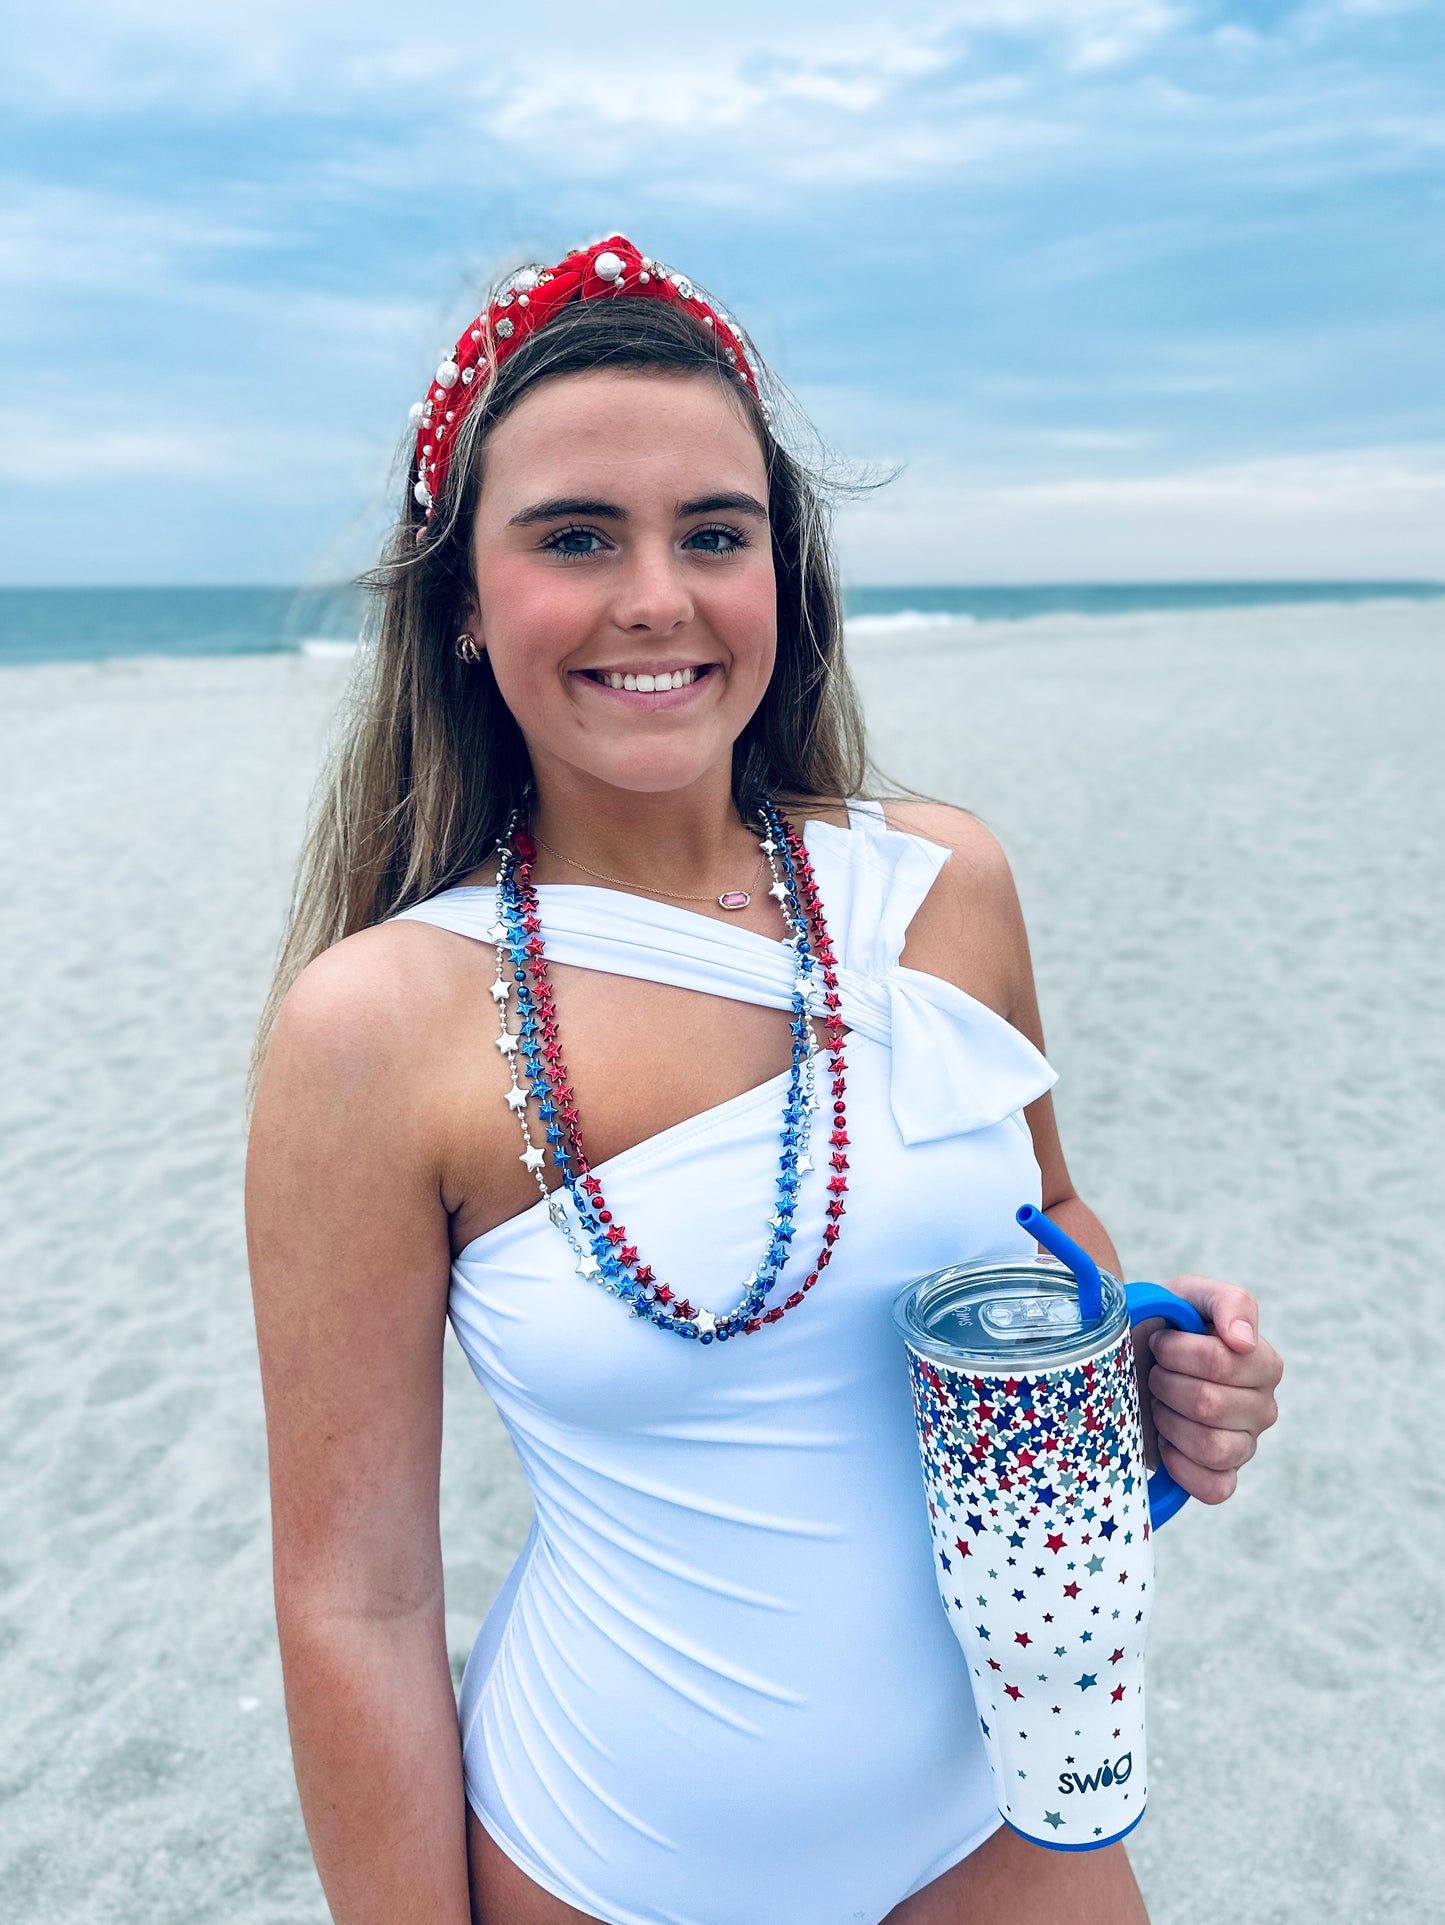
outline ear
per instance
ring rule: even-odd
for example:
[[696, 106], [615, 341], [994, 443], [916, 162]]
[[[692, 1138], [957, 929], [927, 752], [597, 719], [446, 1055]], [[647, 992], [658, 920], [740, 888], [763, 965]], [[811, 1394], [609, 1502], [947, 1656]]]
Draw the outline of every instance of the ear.
[[484, 626], [480, 607], [474, 593], [468, 596], [462, 607], [460, 626], [472, 636], [479, 654], [485, 651], [486, 641]]

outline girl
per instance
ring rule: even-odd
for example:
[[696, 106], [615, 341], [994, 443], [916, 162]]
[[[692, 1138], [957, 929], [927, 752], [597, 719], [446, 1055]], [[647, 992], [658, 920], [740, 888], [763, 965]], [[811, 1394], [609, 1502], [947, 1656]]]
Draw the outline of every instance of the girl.
[[[964, 1665], [936, 1597], [904, 1358], [888, 1310], [904, 1281], [943, 1264], [1019, 1248], [1014, 1209], [1032, 1199], [1116, 1272], [1107, 1234], [1072, 1190], [1055, 1128], [1025, 935], [1004, 855], [974, 818], [938, 803], [865, 801], [861, 725], [842, 659], [839, 599], [818, 495], [771, 429], [766, 380], [747, 340], [687, 282], [616, 237], [505, 282], [429, 387], [365, 687], [307, 848], [296, 910], [262, 1035], [248, 1177], [250, 1247], [270, 1440], [277, 1608], [298, 1787], [322, 1882], [340, 1925], [551, 1925], [594, 1918], [615, 1925], [1012, 1925], [1144, 1919], [1124, 1849], [1054, 1855], [999, 1827]], [[436, 1511], [445, 1317], [506, 1421], [535, 1498], [535, 1526], [473, 1649], [456, 1710], [447, 1663]], [[1242, 1289], [1193, 1276], [1171, 1280], [1218, 1334], [1158, 1334], [1146, 1380], [1163, 1461], [1191, 1492], [1218, 1502], [1271, 1421], [1280, 1366]]]

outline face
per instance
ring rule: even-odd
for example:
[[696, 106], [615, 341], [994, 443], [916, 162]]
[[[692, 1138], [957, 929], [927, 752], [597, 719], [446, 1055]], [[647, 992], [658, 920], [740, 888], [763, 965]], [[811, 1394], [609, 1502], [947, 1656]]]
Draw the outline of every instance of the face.
[[487, 438], [473, 539], [476, 603], [471, 628], [489, 656], [499, 689], [526, 739], [539, 784], [558, 779], [575, 791], [597, 786], [657, 794], [730, 778], [732, 746], [768, 687], [776, 646], [775, 594], [763, 452], [739, 405], [711, 377], [611, 370], [546, 380], [522, 399]]

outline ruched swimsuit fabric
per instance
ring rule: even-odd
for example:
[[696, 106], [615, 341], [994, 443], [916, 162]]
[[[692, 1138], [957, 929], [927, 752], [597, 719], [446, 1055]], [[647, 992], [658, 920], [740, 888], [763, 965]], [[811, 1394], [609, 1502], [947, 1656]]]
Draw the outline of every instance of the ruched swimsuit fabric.
[[[1040, 1201], [1039, 1172], [1021, 1109], [1055, 1082], [1053, 1069], [1021, 1033], [959, 988], [898, 964], [907, 928], [949, 852], [886, 827], [875, 805], [853, 804], [848, 829], [810, 820], [803, 828], [836, 952], [847, 1040], [850, 1189], [836, 1257], [802, 1305], [756, 1335], [706, 1347], [638, 1322], [576, 1266], [541, 1202], [469, 1243], [452, 1263], [449, 1311], [456, 1336], [509, 1431], [535, 1499], [535, 1524], [476, 1641], [459, 1694], [467, 1797], [491, 1837], [539, 1886], [610, 1925], [868, 1925], [969, 1853], [999, 1824], [965, 1664], [938, 1599], [904, 1352], [890, 1309], [905, 1282], [947, 1263], [1034, 1249], [1013, 1219], [1020, 1203]], [[600, 1166], [609, 1203], [660, 1277], [715, 1310], [731, 1305], [766, 1243], [779, 1164], [785, 1074], [666, 1130]], [[791, 960], [777, 940], [618, 890], [556, 884], [538, 890], [549, 958], [784, 1010], [789, 1006]], [[815, 1118], [814, 1175], [801, 1182], [794, 1245], [774, 1300], [798, 1287], [823, 1239], [828, 1108]], [[491, 889], [456, 887], [403, 914], [484, 941], [494, 919]]]

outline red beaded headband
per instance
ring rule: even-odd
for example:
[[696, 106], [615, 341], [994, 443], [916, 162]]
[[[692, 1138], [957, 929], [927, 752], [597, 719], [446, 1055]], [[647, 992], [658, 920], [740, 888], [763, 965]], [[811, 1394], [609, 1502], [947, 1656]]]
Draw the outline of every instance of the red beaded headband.
[[627, 295], [659, 299], [680, 304], [717, 338], [722, 358], [759, 399], [758, 384], [739, 337], [719, 310], [706, 306], [686, 277], [639, 253], [624, 237], [616, 235], [570, 253], [554, 267], [527, 267], [510, 276], [495, 299], [463, 333], [449, 357], [441, 362], [425, 399], [410, 410], [416, 429], [414, 497], [430, 522], [435, 500], [441, 495], [457, 438], [474, 396], [506, 358], [573, 299], [589, 300]]

